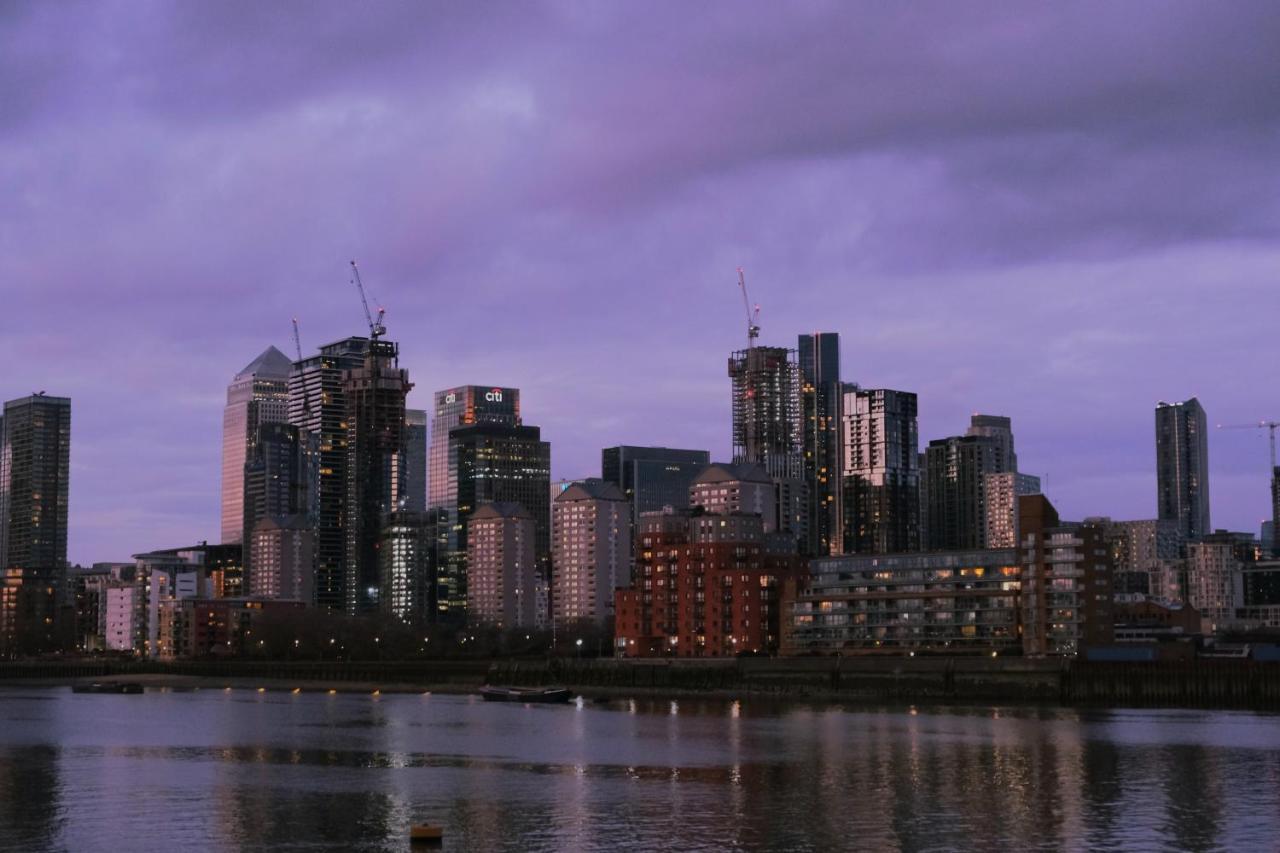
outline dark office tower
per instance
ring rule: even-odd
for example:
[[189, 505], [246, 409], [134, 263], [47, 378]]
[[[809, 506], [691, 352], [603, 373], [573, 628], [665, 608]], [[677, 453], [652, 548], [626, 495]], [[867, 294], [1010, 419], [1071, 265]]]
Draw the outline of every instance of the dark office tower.
[[6, 402], [0, 420], [0, 656], [52, 650], [57, 643], [57, 603], [66, 569], [70, 433], [70, 399], [39, 394]]
[[332, 610], [343, 610], [346, 603], [346, 543], [345, 528], [347, 492], [347, 407], [343, 378], [346, 371], [362, 367], [369, 342], [366, 338], [353, 337], [321, 347], [319, 354], [296, 363], [289, 380], [289, 423], [299, 428], [300, 438], [311, 448], [307, 516], [316, 528], [315, 547], [316, 574], [314, 588], [316, 604]]
[[427, 492], [427, 439], [428, 427], [426, 410], [407, 409], [405, 413], [406, 445], [403, 461], [401, 509], [408, 512], [424, 512], [426, 508]]
[[471, 513], [487, 502], [508, 502], [521, 504], [535, 519], [535, 548], [539, 577], [547, 581], [550, 557], [550, 444], [541, 440], [539, 427], [533, 426], [512, 426], [490, 423], [477, 423], [450, 429], [449, 440], [456, 454], [456, 522], [440, 583], [439, 609], [446, 618], [456, 619], [464, 615], [467, 597], [466, 578], [467, 526]]
[[1210, 532], [1207, 425], [1205, 411], [1195, 397], [1183, 402], [1172, 404], [1161, 401], [1155, 409], [1158, 497], [1158, 518], [1177, 521], [1185, 541], [1198, 540]]
[[285, 423], [288, 419], [288, 384], [293, 365], [285, 355], [273, 346], [268, 348], [235, 376], [228, 388], [223, 423], [221, 504], [221, 536], [224, 543], [238, 543], [245, 532], [243, 525], [243, 480], [246, 462], [251, 454], [259, 425], [266, 423]]
[[761, 464], [771, 476], [777, 478], [800, 478], [804, 476], [801, 395], [802, 381], [796, 351], [784, 348], [762, 346], [732, 353], [728, 363], [728, 372], [732, 382], [733, 449], [734, 461]]
[[381, 574], [378, 552], [384, 518], [398, 507], [402, 482], [396, 475], [406, 450], [405, 399], [412, 386], [407, 371], [398, 367], [398, 345], [392, 341], [375, 340], [370, 343], [362, 366], [346, 371], [344, 378], [347, 435], [346, 570], [346, 608], [349, 615], [377, 611]]
[[815, 555], [839, 553], [842, 546], [841, 477], [840, 444], [842, 389], [839, 364], [839, 337], [837, 333], [815, 333], [798, 337], [798, 351], [802, 384], [803, 454], [808, 496], [809, 553]]
[[678, 509], [688, 508], [689, 489], [694, 479], [710, 462], [709, 451], [656, 447], [618, 446], [602, 449], [602, 479], [612, 483], [621, 489], [631, 503], [633, 523], [641, 512], [661, 511], [666, 505]]
[[456, 504], [456, 454], [450, 449], [449, 432], [456, 427], [480, 423], [515, 426], [521, 423], [519, 389], [469, 385], [436, 392], [434, 396], [434, 411], [428, 460], [429, 469], [427, 506], [431, 508], [447, 508]]
[[304, 524], [307, 505], [307, 468], [305, 451], [297, 427], [281, 423], [263, 423], [258, 426], [243, 476], [243, 535], [239, 541], [247, 544], [243, 551], [244, 575], [252, 582], [254, 550], [249, 545], [255, 526], [270, 519], [280, 530], [286, 519], [290, 519], [291, 530], [300, 523]]
[[843, 552], [850, 554], [885, 554], [920, 550], [920, 482], [916, 394], [886, 389], [862, 389], [847, 385], [843, 397], [841, 425], [843, 509]]

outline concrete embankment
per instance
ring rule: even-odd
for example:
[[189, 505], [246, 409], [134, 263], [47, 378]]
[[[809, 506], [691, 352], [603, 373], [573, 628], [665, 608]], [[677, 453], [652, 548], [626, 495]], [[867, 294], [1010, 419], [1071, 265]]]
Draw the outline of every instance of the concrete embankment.
[[747, 697], [854, 702], [905, 702], [1079, 705], [1145, 707], [1196, 707], [1280, 710], [1280, 664], [1215, 660], [1142, 664], [971, 657], [850, 657], [842, 658], [760, 658], [696, 660], [488, 659], [405, 662], [187, 661], [168, 663], [97, 659], [0, 663], [0, 683], [64, 683], [113, 677], [179, 688], [200, 686], [316, 690], [405, 692], [427, 690], [458, 693], [473, 692], [485, 683], [530, 686], [564, 684], [588, 696], [670, 696]]

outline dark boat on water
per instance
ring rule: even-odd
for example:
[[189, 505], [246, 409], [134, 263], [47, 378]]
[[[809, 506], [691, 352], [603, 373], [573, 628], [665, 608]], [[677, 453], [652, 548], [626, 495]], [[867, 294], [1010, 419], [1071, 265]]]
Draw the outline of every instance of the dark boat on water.
[[480, 694], [485, 701], [502, 702], [541, 703], [566, 703], [574, 696], [569, 689], [560, 687], [538, 688], [528, 688], [487, 686], [480, 689]]
[[73, 693], [106, 694], [127, 694], [132, 695], [141, 694], [145, 691], [142, 684], [131, 682], [94, 682], [85, 684], [76, 684], [72, 686]]

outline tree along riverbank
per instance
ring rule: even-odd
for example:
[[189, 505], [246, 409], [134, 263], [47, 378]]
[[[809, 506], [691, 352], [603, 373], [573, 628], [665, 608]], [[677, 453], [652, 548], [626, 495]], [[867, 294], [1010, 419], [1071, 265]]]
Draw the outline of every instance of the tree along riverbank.
[[1202, 660], [1173, 663], [1101, 663], [1076, 660], [960, 657], [848, 657], [840, 658], [780, 658], [633, 660], [556, 658], [548, 659], [474, 659], [411, 661], [264, 661], [230, 660], [160, 662], [113, 659], [63, 659], [0, 663], [0, 684], [62, 684], [110, 677], [181, 689], [208, 686], [351, 691], [471, 693], [486, 683], [524, 686], [565, 685], [586, 696], [765, 698], [833, 701], [1030, 704], [1129, 707], [1181, 707], [1280, 710], [1280, 664], [1237, 660]]

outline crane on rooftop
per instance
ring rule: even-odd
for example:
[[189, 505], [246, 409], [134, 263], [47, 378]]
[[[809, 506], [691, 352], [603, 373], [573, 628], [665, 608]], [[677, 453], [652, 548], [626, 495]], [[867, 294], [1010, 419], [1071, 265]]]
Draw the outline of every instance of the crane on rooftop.
[[301, 362], [303, 359], [300, 340], [298, 320], [295, 316], [292, 320], [293, 339], [295, 344], [295, 349], [297, 357], [297, 361]]
[[371, 340], [375, 341], [387, 332], [383, 322], [385, 311], [382, 307], [378, 307], [376, 322], [370, 310], [365, 290], [356, 261], [352, 259], [350, 263], [353, 274], [353, 282], [358, 290], [370, 332]]
[[759, 304], [754, 305], [754, 309], [749, 299], [745, 280], [744, 267], [737, 267], [738, 284], [742, 294], [747, 324], [747, 346], [748, 350], [752, 349], [755, 341], [759, 336], [760, 328], [758, 324], [760, 309]]
[[1270, 453], [1270, 464], [1269, 475], [1273, 476], [1276, 466], [1276, 430], [1280, 425], [1280, 421], [1269, 421], [1265, 420], [1250, 424], [1234, 424], [1228, 425], [1218, 424], [1218, 429], [1267, 429], [1269, 433]]

